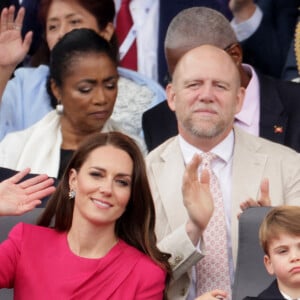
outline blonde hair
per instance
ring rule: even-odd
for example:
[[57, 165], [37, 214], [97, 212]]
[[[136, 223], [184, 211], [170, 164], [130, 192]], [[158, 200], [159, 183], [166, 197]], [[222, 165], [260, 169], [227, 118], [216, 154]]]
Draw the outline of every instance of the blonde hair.
[[297, 236], [300, 236], [300, 206], [289, 206], [285, 205], [283, 206], [279, 206], [274, 208], [270, 211], [268, 213], [264, 219], [260, 227], [259, 232], [259, 238], [261, 246], [266, 254], [269, 255], [269, 245], [271, 240], [278, 238], [279, 234], [284, 233]]

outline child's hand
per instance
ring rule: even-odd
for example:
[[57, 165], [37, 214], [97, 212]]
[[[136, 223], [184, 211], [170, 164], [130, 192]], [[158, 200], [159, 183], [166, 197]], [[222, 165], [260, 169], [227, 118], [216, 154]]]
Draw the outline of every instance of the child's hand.
[[196, 300], [214, 300], [227, 299], [227, 293], [225, 291], [221, 290], [215, 290], [208, 292], [202, 295], [195, 299]]

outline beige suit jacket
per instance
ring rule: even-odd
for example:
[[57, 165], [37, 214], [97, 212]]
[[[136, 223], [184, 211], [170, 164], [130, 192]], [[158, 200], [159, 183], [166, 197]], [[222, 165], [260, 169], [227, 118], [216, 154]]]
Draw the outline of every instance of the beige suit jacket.
[[[203, 257], [196, 250], [185, 231], [185, 224], [188, 218], [183, 202], [181, 190], [184, 163], [177, 137], [173, 137], [151, 152], [146, 159], [148, 175], [156, 209], [156, 231], [159, 243], [161, 249], [172, 254], [171, 262], [174, 273], [174, 279], [170, 286], [169, 293], [170, 299], [174, 300], [186, 298], [190, 283], [190, 268]], [[272, 205], [289, 204], [300, 205], [300, 154], [287, 147], [250, 135], [235, 127], [234, 131], [235, 135], [234, 155], [232, 169], [232, 195], [231, 234], [234, 260], [236, 262], [238, 238], [238, 222], [237, 215], [240, 211], [239, 204], [249, 198], [258, 199], [260, 192], [260, 183], [263, 178], [268, 178], [270, 183], [270, 194]]]

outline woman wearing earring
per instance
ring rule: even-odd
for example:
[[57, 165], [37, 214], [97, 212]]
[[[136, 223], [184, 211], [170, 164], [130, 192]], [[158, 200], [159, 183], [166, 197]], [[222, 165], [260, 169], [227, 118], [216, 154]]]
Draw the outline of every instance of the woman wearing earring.
[[[170, 269], [168, 262], [169, 255], [160, 252], [156, 246], [156, 237], [154, 232], [155, 218], [154, 206], [146, 174], [144, 160], [138, 147], [130, 137], [117, 132], [97, 133], [86, 138], [75, 152], [57, 188], [38, 223], [39, 226], [20, 223], [13, 228], [7, 240], [0, 245], [0, 288], [14, 288], [14, 296], [16, 300], [27, 299], [81, 299], [117, 300], [121, 299], [136, 300], [159, 300], [164, 298], [164, 289]], [[14, 215], [18, 205], [7, 210], [5, 199], [0, 198], [0, 215]]]
[[0, 166], [16, 170], [21, 170], [29, 166], [32, 172], [37, 174], [46, 173], [49, 177], [60, 178], [74, 150], [78, 148], [79, 143], [88, 135], [97, 132], [117, 131], [122, 130], [110, 119], [116, 99], [118, 78], [117, 65], [113, 51], [108, 42], [91, 29], [75, 29], [63, 37], [52, 50], [50, 64], [50, 72], [47, 84], [53, 107], [58, 104], [58, 111], [52, 110], [40, 121], [25, 130], [8, 134], [0, 144]]
[[[46, 91], [46, 80], [49, 73], [49, 54], [57, 42], [68, 32], [76, 28], [88, 28], [92, 29], [109, 42], [116, 58], [118, 54], [118, 46], [113, 24], [115, 15], [114, 0], [41, 0], [39, 13], [44, 32], [45, 40], [34, 58], [34, 65], [38, 68], [20, 68], [13, 74], [16, 67], [24, 58], [31, 43], [32, 33], [28, 33], [23, 41], [20, 33], [24, 16], [24, 9], [20, 9], [15, 20], [14, 17], [15, 11], [13, 5], [8, 9], [4, 9], [1, 14], [0, 49], [0, 102], [0, 140], [9, 132], [25, 129], [38, 121], [52, 109], [49, 97]], [[124, 128], [132, 135], [141, 135], [141, 115], [151, 104], [160, 102], [165, 99], [165, 93], [163, 88], [155, 82], [142, 76], [136, 72], [122, 68], [117, 68], [120, 76], [118, 102], [112, 119], [122, 123]]]

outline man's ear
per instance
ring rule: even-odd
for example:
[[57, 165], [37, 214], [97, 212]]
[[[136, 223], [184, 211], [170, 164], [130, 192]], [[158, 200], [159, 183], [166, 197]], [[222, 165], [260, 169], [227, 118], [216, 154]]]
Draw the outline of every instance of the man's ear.
[[167, 102], [169, 107], [172, 111], [175, 111], [176, 106], [175, 99], [176, 96], [175, 93], [173, 86], [172, 82], [171, 84], [170, 82], [166, 87]]
[[270, 257], [268, 255], [264, 255], [264, 264], [267, 271], [270, 275], [274, 275], [274, 272], [272, 263]]
[[243, 58], [243, 54], [241, 46], [239, 43], [234, 43], [227, 49], [226, 50], [226, 51], [232, 58], [237, 66], [241, 65]]

